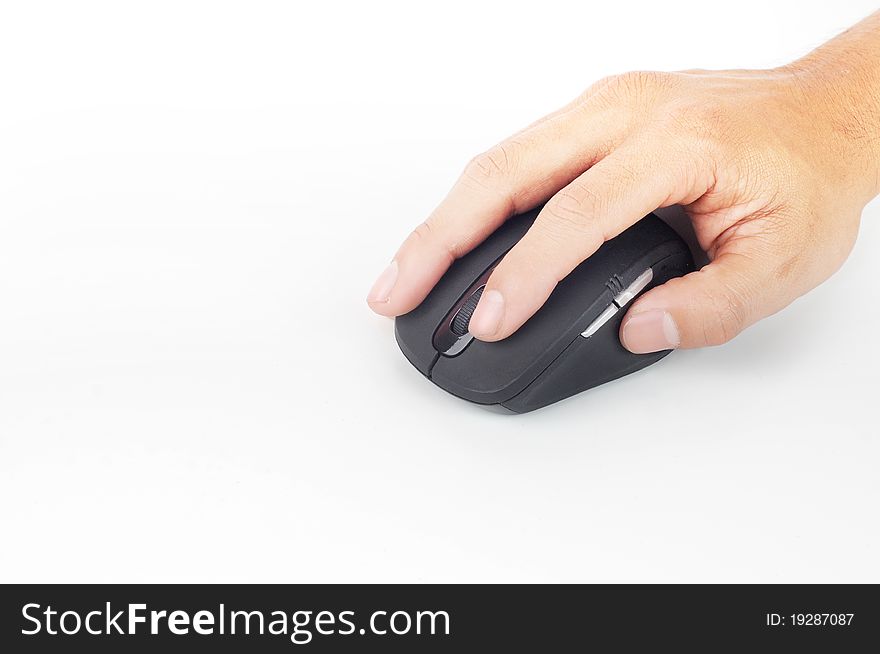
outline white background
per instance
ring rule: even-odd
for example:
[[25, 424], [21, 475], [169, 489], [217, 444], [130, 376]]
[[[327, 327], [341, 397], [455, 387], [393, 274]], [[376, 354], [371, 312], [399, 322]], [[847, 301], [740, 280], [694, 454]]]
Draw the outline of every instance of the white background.
[[447, 395], [420, 377], [397, 350], [390, 321], [370, 314], [362, 298], [401, 240], [434, 207], [470, 156], [567, 101], [600, 76], [627, 70], [774, 66], [811, 49], [872, 10], [873, 2], [544, 2], [527, 5], [504, 3], [4, 3], [0, 19], [0, 581], [759, 581], [880, 581], [878, 375], [880, 352], [877, 274], [880, 205], [868, 206], [857, 248], [841, 272], [810, 295], [721, 348], [676, 353], [654, 367], [542, 411], [519, 417], [498, 416]]

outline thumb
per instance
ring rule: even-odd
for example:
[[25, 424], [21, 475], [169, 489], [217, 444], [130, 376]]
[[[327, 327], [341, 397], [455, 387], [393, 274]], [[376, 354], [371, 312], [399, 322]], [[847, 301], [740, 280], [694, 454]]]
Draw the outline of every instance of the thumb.
[[720, 255], [711, 263], [700, 270], [670, 281], [653, 289], [638, 300], [628, 312], [621, 326], [620, 339], [625, 348], [637, 354], [680, 348], [694, 348], [721, 344], [729, 341], [748, 326], [783, 306], [776, 306], [778, 299], [772, 296], [775, 285], [770, 283], [769, 274], [751, 257], [730, 252]]

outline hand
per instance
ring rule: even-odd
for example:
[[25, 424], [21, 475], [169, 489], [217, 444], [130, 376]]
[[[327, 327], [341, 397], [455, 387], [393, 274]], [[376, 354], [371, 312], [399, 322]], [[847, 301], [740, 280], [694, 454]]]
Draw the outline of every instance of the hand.
[[879, 191], [880, 91], [876, 54], [851, 59], [852, 43], [840, 44], [840, 39], [861, 37], [867, 49], [878, 47], [878, 15], [792, 66], [768, 71], [689, 71], [677, 73], [638, 72], [612, 77], [595, 84], [573, 102], [472, 160], [448, 195], [427, 220], [410, 235], [372, 289], [368, 301], [374, 311], [393, 317], [416, 308], [454, 259], [465, 254], [512, 215], [548, 201], [528, 233], [503, 259], [491, 276], [469, 326], [473, 336], [488, 341], [503, 339], [515, 331], [544, 303], [558, 282], [599, 247], [656, 208], [683, 204], [710, 263], [698, 271], [655, 288], [636, 301], [621, 324], [621, 342], [634, 353], [722, 344], [752, 323], [781, 309], [829, 277], [845, 260], [856, 238], [862, 208]]

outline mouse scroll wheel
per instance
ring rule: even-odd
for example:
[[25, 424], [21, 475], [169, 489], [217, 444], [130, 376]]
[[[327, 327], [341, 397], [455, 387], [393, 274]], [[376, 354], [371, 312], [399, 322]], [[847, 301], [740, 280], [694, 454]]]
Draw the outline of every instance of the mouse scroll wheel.
[[484, 290], [485, 286], [480, 286], [461, 307], [455, 315], [452, 322], [451, 327], [452, 332], [459, 336], [463, 336], [468, 333], [469, 323]]

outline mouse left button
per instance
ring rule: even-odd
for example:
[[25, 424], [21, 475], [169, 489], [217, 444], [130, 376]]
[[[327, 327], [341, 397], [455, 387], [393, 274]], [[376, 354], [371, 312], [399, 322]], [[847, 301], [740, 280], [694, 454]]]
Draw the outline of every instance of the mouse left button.
[[448, 309], [466, 288], [467, 277], [460, 278], [455, 275], [449, 275], [436, 285], [427, 299], [409, 313], [399, 316], [395, 319], [394, 330], [396, 339], [400, 348], [408, 360], [423, 374], [428, 376], [438, 354], [432, 339], [434, 332], [443, 319]]
[[[453, 332], [450, 326], [455, 314], [485, 280], [481, 278], [525, 233], [534, 221], [539, 209], [510, 219], [483, 242], [465, 256], [455, 261], [418, 306], [409, 313], [396, 317], [394, 331], [398, 345], [410, 363], [426, 376], [431, 376], [433, 367], [442, 354], [449, 357], [461, 352], [473, 339], [469, 333], [460, 335]], [[470, 318], [463, 313], [458, 323], [458, 329], [462, 329], [462, 323], [469, 323]], [[475, 300], [471, 311], [475, 310], [476, 304]]]

